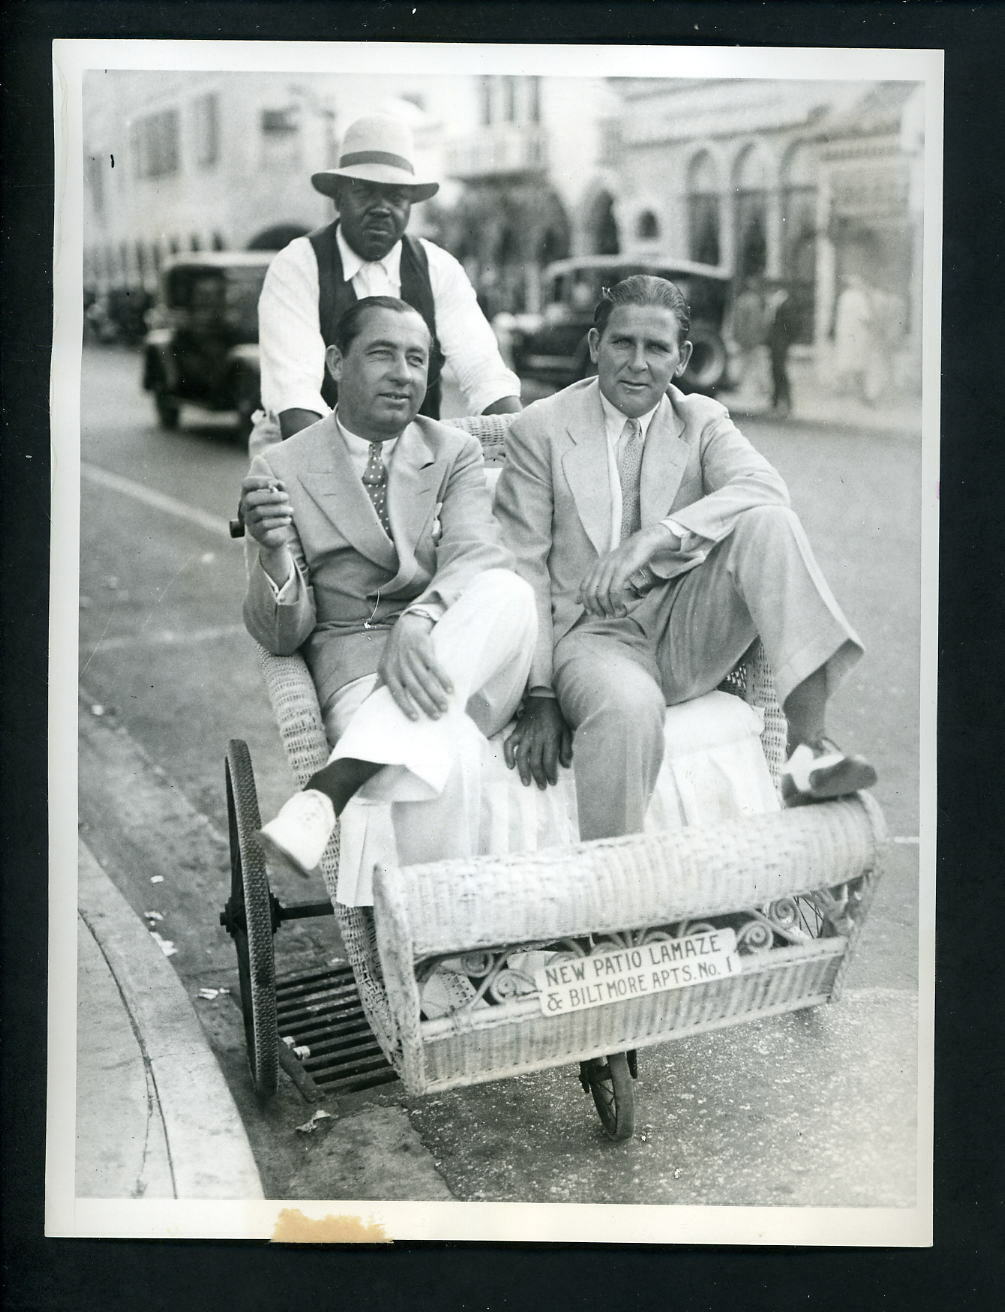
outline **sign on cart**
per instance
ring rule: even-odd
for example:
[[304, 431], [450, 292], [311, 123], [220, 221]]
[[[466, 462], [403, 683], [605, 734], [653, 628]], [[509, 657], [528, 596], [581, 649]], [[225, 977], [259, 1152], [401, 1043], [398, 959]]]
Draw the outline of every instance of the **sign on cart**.
[[637, 946], [552, 962], [534, 972], [542, 1011], [552, 1016], [728, 977], [740, 971], [735, 930], [724, 928], [675, 939], [654, 940]]

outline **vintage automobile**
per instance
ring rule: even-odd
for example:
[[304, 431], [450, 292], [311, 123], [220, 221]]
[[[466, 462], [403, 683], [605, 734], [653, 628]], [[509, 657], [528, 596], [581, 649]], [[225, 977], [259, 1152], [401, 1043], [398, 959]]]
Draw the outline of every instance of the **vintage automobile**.
[[143, 346], [143, 388], [153, 395], [159, 423], [171, 430], [178, 426], [181, 406], [187, 403], [218, 412], [236, 411], [240, 436], [249, 432], [252, 414], [259, 406], [260, 376], [257, 313], [257, 302], [273, 251], [253, 252], [217, 252], [177, 256], [167, 263], [162, 271], [159, 296]]
[[593, 256], [561, 260], [548, 266], [543, 273], [543, 311], [539, 316], [516, 315], [510, 329], [513, 366], [520, 377], [563, 386], [594, 373], [587, 343], [587, 334], [601, 289], [634, 274], [652, 274], [667, 278], [679, 286], [691, 308], [692, 323], [690, 337], [694, 345], [691, 361], [681, 381], [682, 389], [710, 394], [726, 384], [728, 356], [721, 332], [732, 285], [731, 275], [717, 267], [688, 261], [632, 256]]

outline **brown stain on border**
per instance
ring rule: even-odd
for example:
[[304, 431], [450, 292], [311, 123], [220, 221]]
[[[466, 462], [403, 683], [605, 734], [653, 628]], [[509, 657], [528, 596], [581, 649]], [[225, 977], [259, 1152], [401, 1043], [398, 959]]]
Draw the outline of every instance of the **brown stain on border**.
[[393, 1242], [379, 1222], [364, 1222], [359, 1216], [345, 1215], [330, 1215], [317, 1219], [308, 1217], [299, 1209], [284, 1208], [279, 1213], [270, 1242], [289, 1243], [346, 1243], [389, 1244]]

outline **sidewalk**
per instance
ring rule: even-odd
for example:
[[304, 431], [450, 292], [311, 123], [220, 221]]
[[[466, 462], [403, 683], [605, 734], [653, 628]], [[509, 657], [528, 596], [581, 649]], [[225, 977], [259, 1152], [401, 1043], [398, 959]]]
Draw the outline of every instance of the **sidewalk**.
[[856, 430], [920, 437], [921, 429], [920, 389], [917, 396], [896, 393], [872, 405], [839, 393], [818, 378], [813, 361], [796, 357], [790, 360], [788, 368], [793, 396], [793, 410], [786, 419], [773, 416], [768, 398], [754, 399], [740, 391], [720, 390], [715, 397], [729, 409], [734, 418], [762, 418], [795, 427], [804, 426], [839, 427]]
[[236, 1107], [179, 978], [155, 942], [83, 842], [79, 849], [77, 1046], [76, 1196], [108, 1198], [262, 1198], [258, 1172]]

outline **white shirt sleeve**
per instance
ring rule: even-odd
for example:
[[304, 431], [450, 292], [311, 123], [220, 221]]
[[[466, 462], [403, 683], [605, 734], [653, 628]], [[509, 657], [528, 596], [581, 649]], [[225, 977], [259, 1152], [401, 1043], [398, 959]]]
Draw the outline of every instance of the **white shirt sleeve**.
[[493, 331], [478, 305], [474, 289], [460, 263], [446, 251], [432, 243], [423, 240], [429, 263], [430, 281], [434, 299], [437, 335], [446, 361], [465, 399], [468, 412], [476, 415], [500, 398], [520, 395], [520, 380], [504, 363]]
[[263, 408], [276, 414], [292, 408], [302, 408], [324, 416], [330, 411], [320, 392], [325, 373], [325, 345], [321, 334], [318, 309], [319, 288], [317, 262], [309, 238], [303, 237], [295, 240], [277, 254], [268, 269], [259, 302], [259, 334], [261, 365], [261, 393]]

